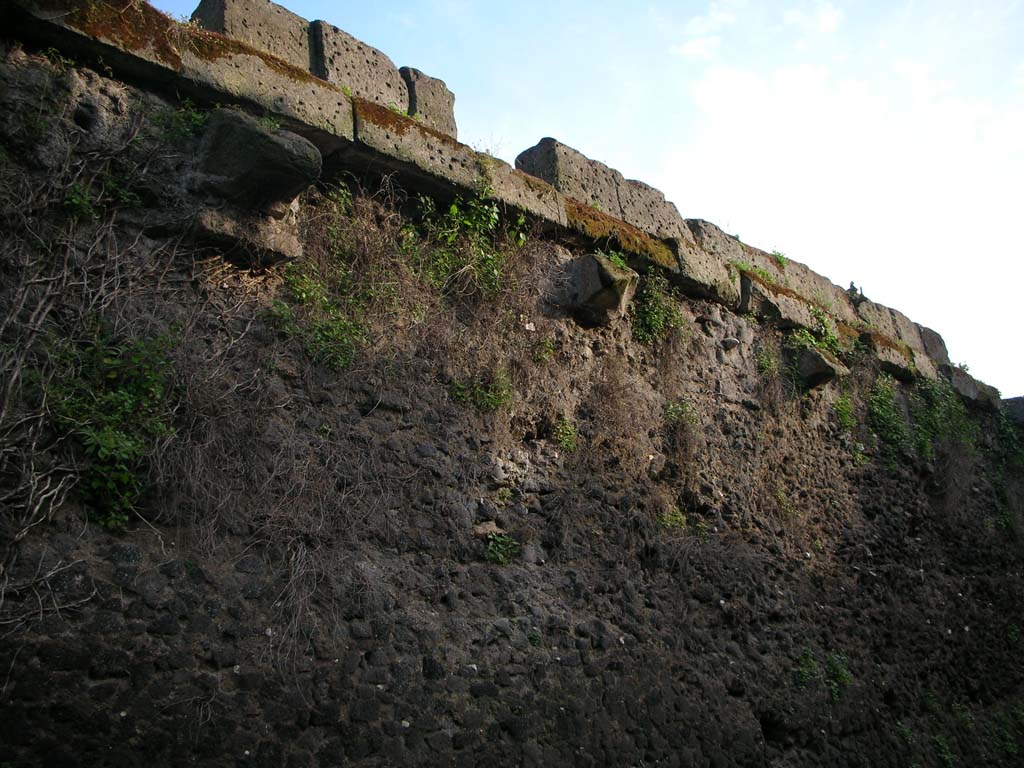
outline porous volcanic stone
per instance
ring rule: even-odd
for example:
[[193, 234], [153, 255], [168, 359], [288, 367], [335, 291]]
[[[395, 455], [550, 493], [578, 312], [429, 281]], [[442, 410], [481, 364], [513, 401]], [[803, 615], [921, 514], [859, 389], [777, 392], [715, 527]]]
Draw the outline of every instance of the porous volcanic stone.
[[302, 254], [302, 247], [297, 235], [297, 230], [291, 217], [281, 220], [257, 214], [226, 211], [222, 209], [203, 209], [194, 218], [192, 236], [197, 243], [222, 249], [224, 258], [243, 266], [268, 266], [281, 261], [299, 258]]
[[622, 219], [622, 211], [619, 203], [618, 186], [624, 179], [618, 172], [596, 161], [591, 160], [576, 150], [549, 137], [543, 139], [535, 146], [522, 152], [515, 160], [516, 168], [545, 181], [564, 194], [607, 215]]
[[978, 381], [960, 367], [951, 365], [944, 365], [940, 367], [942, 374], [947, 378], [955, 391], [967, 400], [986, 410], [998, 411], [1002, 404], [998, 389]]
[[311, 25], [314, 64], [312, 70], [317, 76], [351, 91], [352, 95], [357, 96], [404, 113], [408, 109], [409, 95], [406, 83], [389, 57], [382, 52], [358, 40], [339, 28], [322, 21], [314, 21]]
[[310, 71], [312, 64], [308, 21], [283, 7], [267, 0], [202, 0], [190, 18], [205, 29], [223, 34], [248, 43], [281, 59], [296, 67]]
[[589, 324], [605, 325], [623, 316], [636, 290], [639, 276], [633, 270], [620, 268], [602, 254], [587, 254], [567, 264], [567, 302], [581, 320]]
[[320, 177], [323, 156], [311, 142], [289, 131], [270, 129], [254, 118], [237, 110], [216, 109], [211, 112], [200, 154], [200, 171], [208, 176], [207, 184], [235, 205], [264, 208], [274, 203], [291, 201]]
[[806, 387], [811, 388], [821, 386], [838, 377], [849, 375], [850, 370], [826, 351], [810, 347], [805, 347], [796, 351], [794, 358], [795, 370]]
[[457, 127], [454, 112], [455, 96], [447, 87], [444, 81], [429, 76], [417, 69], [403, 66], [399, 71], [408, 88], [408, 114], [422, 120], [427, 125], [457, 139]]

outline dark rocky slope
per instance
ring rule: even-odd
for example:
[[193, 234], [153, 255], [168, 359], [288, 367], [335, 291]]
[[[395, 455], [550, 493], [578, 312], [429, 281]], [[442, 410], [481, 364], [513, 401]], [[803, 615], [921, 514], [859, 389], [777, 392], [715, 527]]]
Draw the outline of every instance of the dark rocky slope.
[[[658, 291], [657, 276], [645, 275], [627, 316], [590, 328], [563, 305], [579, 244], [526, 237], [484, 200], [464, 202], [448, 216], [379, 179], [325, 179], [291, 205], [292, 180], [316, 172], [300, 162], [271, 184], [256, 165], [213, 174], [208, 159], [215, 126], [234, 120], [131, 88], [50, 52], [49, 58], [6, 45], [0, 72], [2, 389], [0, 433], [3, 569], [0, 581], [0, 765], [99, 766], [171, 765], [306, 766], [377, 765], [888, 766], [1019, 765], [1024, 742], [1021, 647], [1021, 435], [1005, 418], [967, 408], [941, 384], [900, 384], [879, 376], [874, 359], [846, 338], [839, 353], [851, 374], [807, 391], [791, 368], [800, 351], [783, 331], [720, 307]], [[310, 157], [301, 141], [266, 121], [235, 120], [289, 157]], [[256, 227], [280, 227], [246, 247], [244, 233]], [[266, 264], [299, 251], [304, 255], [286, 267]]]

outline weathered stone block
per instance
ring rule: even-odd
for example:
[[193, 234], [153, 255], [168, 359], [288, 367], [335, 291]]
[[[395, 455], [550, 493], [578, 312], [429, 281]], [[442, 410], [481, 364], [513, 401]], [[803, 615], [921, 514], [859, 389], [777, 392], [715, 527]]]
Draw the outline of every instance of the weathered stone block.
[[918, 325], [918, 329], [927, 354], [934, 362], [937, 365], [949, 364], [950, 362], [947, 349], [944, 341], [940, 334], [933, 330], [927, 327]]
[[820, 349], [807, 347], [797, 350], [794, 354], [794, 364], [796, 372], [805, 386], [809, 388], [821, 386], [838, 377], [849, 375], [850, 370], [828, 352]]
[[817, 329], [818, 323], [811, 311], [811, 304], [776, 286], [764, 283], [749, 275], [741, 275], [741, 299], [738, 310], [742, 313], [750, 312], [760, 319], [770, 320], [781, 328], [805, 328], [811, 330]]
[[322, 155], [311, 142], [291, 132], [270, 130], [254, 118], [236, 110], [216, 109], [211, 113], [201, 148], [199, 169], [207, 178], [204, 186], [214, 189], [232, 204], [248, 207], [266, 207], [276, 203], [291, 201], [320, 177]]
[[624, 315], [635, 293], [639, 277], [633, 270], [620, 268], [601, 254], [587, 254], [569, 263], [566, 270], [566, 303], [576, 314], [581, 321], [588, 324], [605, 325]]
[[515, 160], [516, 168], [545, 181], [564, 194], [597, 211], [616, 218], [622, 219], [617, 187], [623, 180], [621, 174], [598, 162], [591, 160], [584, 155], [552, 138], [544, 138], [535, 146], [521, 153]]
[[554, 224], [564, 227], [567, 223], [564, 197], [548, 184], [513, 168], [506, 163], [488, 155], [478, 154], [478, 162], [482, 167], [486, 183], [490, 186], [494, 198], [505, 204], [530, 214], [549, 224]]
[[267, 266], [286, 260], [299, 258], [303, 253], [293, 215], [280, 220], [268, 216], [249, 213], [231, 212], [219, 209], [203, 209], [194, 219], [192, 237], [198, 243], [220, 249], [225, 259], [244, 266]]
[[[352, 140], [354, 127], [351, 103], [340, 90], [294, 68], [275, 67], [256, 52], [242, 49], [232, 51], [223, 49], [219, 40], [209, 42], [218, 55], [212, 54], [207, 47], [183, 52], [180, 74], [200, 88], [206, 88], [294, 120], [310, 129], [318, 129], [339, 138]], [[313, 138], [308, 130], [302, 133], [319, 145], [322, 151], [330, 151], [329, 142], [325, 145]]]
[[661, 238], [681, 238], [692, 237], [676, 207], [672, 202], [666, 200], [663, 193], [651, 186], [639, 181], [622, 179], [618, 187], [618, 199], [621, 218], [644, 231]]
[[272, 54], [294, 66], [310, 72], [312, 63], [308, 21], [283, 7], [267, 0], [202, 0], [190, 18], [204, 28], [250, 44], [259, 49]]
[[416, 69], [409, 67], [402, 67], [399, 71], [407, 87], [408, 93], [408, 114], [422, 121], [430, 127], [457, 138], [457, 128], [454, 111], [455, 96], [447, 87], [444, 81], [429, 76]]
[[486, 187], [487, 179], [477, 153], [469, 147], [458, 143], [451, 137], [421, 124], [412, 119], [366, 99], [358, 97], [354, 99], [356, 135], [358, 143], [384, 156], [397, 168], [445, 181], [471, 193]]
[[942, 365], [941, 370], [942, 374], [948, 379], [953, 389], [965, 399], [972, 402], [979, 407], [987, 410], [998, 411], [1002, 404], [998, 390], [975, 379], [968, 373], [958, 366]]
[[358, 40], [339, 28], [322, 21], [314, 21], [310, 26], [313, 45], [313, 66], [311, 71], [319, 77], [348, 90], [355, 96], [398, 111], [404, 114], [409, 106], [409, 93], [405, 82], [390, 58], [382, 52]]

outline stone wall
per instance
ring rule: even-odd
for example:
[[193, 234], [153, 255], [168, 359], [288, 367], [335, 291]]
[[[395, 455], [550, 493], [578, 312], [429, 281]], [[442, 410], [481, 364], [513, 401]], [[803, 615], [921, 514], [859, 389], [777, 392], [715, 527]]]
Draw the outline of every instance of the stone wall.
[[[265, 0], [203, 0], [194, 19], [224, 34], [180, 25], [143, 3], [124, 10], [96, 0], [17, 0], [4, 9], [13, 26], [26, 37], [99, 55], [115, 72], [168, 88], [208, 104], [230, 103], [279, 118], [291, 130], [312, 141], [323, 155], [326, 169], [364, 173], [394, 173], [409, 188], [450, 195], [476, 195], [483, 188], [507, 208], [527, 215], [545, 230], [583, 238], [599, 248], [621, 250], [639, 270], [662, 269], [686, 295], [710, 299], [786, 328], [832, 334], [849, 347], [856, 344], [871, 352], [888, 372], [907, 382], [917, 377], [955, 379], [955, 386], [966, 397], [987, 408], [999, 403], [993, 392], [960, 371], [951, 375], [946, 347], [938, 333], [918, 325], [898, 311], [851, 294], [805, 266], [749, 246], [707, 221], [683, 218], [662, 193], [549, 138], [518, 156], [515, 168], [454, 140], [453, 96], [442, 83], [408, 67], [398, 71], [387, 56], [322, 21], [311, 24]], [[402, 114], [400, 102], [419, 119]]]
[[309, 21], [268, 0], [202, 0], [191, 18], [203, 28], [245, 42], [317, 77], [337, 85], [347, 93], [418, 118], [431, 127], [454, 137], [458, 135], [454, 112], [454, 97], [443, 81], [428, 76], [418, 70], [406, 67], [401, 72], [386, 54], [362, 42], [335, 26], [321, 20]]

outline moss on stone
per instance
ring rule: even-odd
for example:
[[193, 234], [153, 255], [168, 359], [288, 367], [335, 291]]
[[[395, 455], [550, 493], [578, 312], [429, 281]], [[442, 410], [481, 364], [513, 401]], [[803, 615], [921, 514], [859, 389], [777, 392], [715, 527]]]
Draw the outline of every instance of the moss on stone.
[[412, 131], [429, 136], [451, 147], [459, 149], [466, 149], [466, 147], [450, 136], [398, 112], [360, 97], [353, 97], [352, 101], [358, 118], [385, 129], [399, 136], [404, 136]]
[[569, 227], [595, 241], [616, 243], [619, 248], [641, 257], [645, 257], [655, 265], [672, 272], [678, 272], [677, 261], [671, 249], [664, 243], [650, 236], [633, 226], [571, 198], [566, 198], [565, 203], [567, 219]]

